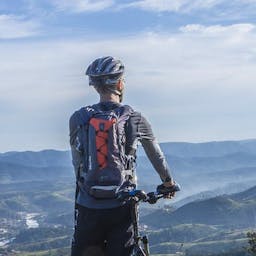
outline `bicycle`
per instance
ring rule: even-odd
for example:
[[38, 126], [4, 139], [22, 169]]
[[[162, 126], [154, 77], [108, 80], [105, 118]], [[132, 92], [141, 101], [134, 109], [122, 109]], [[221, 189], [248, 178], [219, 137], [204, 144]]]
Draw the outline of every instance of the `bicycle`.
[[132, 218], [134, 230], [134, 237], [135, 243], [133, 252], [130, 256], [148, 256], [150, 255], [149, 248], [149, 243], [148, 238], [145, 234], [142, 238], [139, 234], [138, 225], [138, 214], [137, 207], [140, 201], [141, 202], [147, 202], [151, 204], [155, 204], [159, 199], [164, 197], [169, 194], [175, 192], [180, 191], [180, 186], [177, 184], [170, 188], [167, 188], [161, 185], [156, 188], [158, 189], [154, 192], [145, 193], [143, 190], [136, 190], [136, 189], [129, 191], [122, 191], [118, 193], [118, 199], [121, 200], [130, 201], [131, 203], [131, 208]]
[[[135, 244], [131, 256], [150, 256], [149, 248], [149, 244], [148, 237], [145, 235], [141, 237], [139, 233], [138, 224], [138, 214], [137, 207], [140, 202], [146, 202], [151, 204], [155, 204], [159, 199], [164, 197], [171, 193], [175, 192], [180, 191], [180, 186], [177, 184], [170, 188], [167, 188], [162, 185], [158, 186], [155, 192], [151, 192], [147, 193], [142, 190], [138, 190], [134, 189], [127, 191], [123, 190], [117, 193], [117, 198], [122, 201], [130, 201], [131, 207], [131, 213], [134, 232], [134, 240]], [[107, 244], [107, 240], [103, 242], [102, 246], [97, 246], [89, 248], [85, 254], [82, 255], [86, 256], [104, 256]]]

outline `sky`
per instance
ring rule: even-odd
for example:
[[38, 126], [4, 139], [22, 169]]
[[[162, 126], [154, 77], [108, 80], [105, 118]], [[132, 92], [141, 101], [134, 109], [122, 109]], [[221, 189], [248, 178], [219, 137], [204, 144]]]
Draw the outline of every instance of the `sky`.
[[51, 149], [69, 149], [68, 119], [73, 112], [83, 106], [98, 102], [98, 96], [92, 87], [88, 87], [88, 79], [84, 74], [88, 65], [96, 58], [110, 55], [120, 59], [124, 63], [126, 84], [124, 102], [142, 113], [150, 121], [155, 135], [160, 142], [178, 141], [195, 142], [237, 140], [255, 138], [256, 124], [256, 71], [256, 0], [128, 0], [0, 0], [0, 113], [1, 117], [0, 136], [0, 152]]

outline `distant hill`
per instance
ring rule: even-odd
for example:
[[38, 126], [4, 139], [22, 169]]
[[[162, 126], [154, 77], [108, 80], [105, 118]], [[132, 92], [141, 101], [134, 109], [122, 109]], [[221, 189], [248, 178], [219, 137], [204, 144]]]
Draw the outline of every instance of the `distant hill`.
[[17, 182], [25, 181], [38, 180], [42, 180], [57, 179], [69, 177], [73, 177], [74, 176], [72, 170], [72, 168], [67, 166], [48, 166], [42, 167], [39, 165], [38, 167], [32, 166], [27, 166], [19, 164], [6, 162], [0, 162], [0, 184], [6, 183]]
[[[35, 181], [31, 182], [17, 183], [7, 184], [1, 185], [0, 192], [0, 219], [6, 217], [11, 216], [15, 216], [21, 212], [36, 212], [52, 214], [54, 217], [61, 213], [65, 212], [69, 212], [73, 210], [74, 198], [74, 192], [75, 190], [73, 182], [64, 181], [50, 180], [48, 181]], [[72, 222], [73, 218], [69, 221]]]
[[28, 166], [38, 167], [59, 166], [71, 166], [71, 155], [69, 151], [46, 150], [45, 150], [40, 151], [36, 152], [31, 151], [17, 152], [16, 151], [3, 153], [0, 154], [0, 162], [5, 162], [18, 164]]
[[[168, 155], [175, 156], [183, 158], [206, 157], [218, 157], [240, 153], [256, 154], [256, 139], [250, 139], [252, 140], [230, 141], [225, 141], [198, 143], [176, 142], [171, 142], [161, 143], [161, 147], [164, 152]], [[72, 164], [70, 163], [71, 156], [69, 151], [45, 150], [36, 152], [30, 151], [19, 152], [13, 151], [12, 152], [0, 153], [0, 161], [2, 161], [34, 166], [45, 166], [54, 165], [63, 166]], [[140, 147], [139, 151], [139, 155], [144, 155], [143, 151]]]
[[252, 153], [253, 155], [256, 151], [256, 139], [250, 139], [252, 140], [230, 141], [218, 141], [199, 143], [176, 142], [172, 142], [162, 143], [161, 147], [166, 154], [182, 157], [215, 157], [232, 154], [239, 152]]
[[[256, 181], [256, 140], [244, 140], [242, 141], [228, 141], [200, 143], [188, 143], [178, 142], [162, 143], [161, 146], [165, 154], [172, 171], [174, 178], [181, 184], [182, 188], [181, 192], [177, 193], [176, 201], [177, 200], [202, 192], [208, 191], [214, 191], [219, 188], [227, 188], [223, 193], [229, 193], [229, 187], [233, 184], [237, 184], [237, 191], [241, 191], [244, 188], [248, 188], [247, 183]], [[44, 150], [37, 152], [28, 151], [22, 152], [9, 152], [0, 154], [0, 184], [38, 180], [43, 180], [69, 178], [74, 181], [74, 173], [72, 165], [70, 151]], [[140, 147], [137, 162], [137, 174], [140, 187], [146, 190], [153, 190], [161, 181], [154, 169]]]
[[234, 200], [246, 201], [251, 200], [255, 200], [256, 196], [256, 186], [253, 187], [245, 191], [231, 195], [230, 197]]
[[[166, 210], [161, 209], [151, 214], [146, 216], [142, 218], [144, 224], [160, 227], [166, 227], [166, 222], [170, 226], [180, 224], [189, 224], [193, 223], [197, 224], [214, 225], [220, 225], [232, 227], [256, 227], [256, 186], [252, 188], [243, 192], [231, 195], [225, 195], [212, 198], [206, 200], [196, 201], [187, 204], [179, 208], [173, 212], [169, 212]], [[161, 220], [165, 220], [162, 223]]]
[[[215, 189], [211, 189], [210, 185], [207, 190], [197, 193], [193, 194], [175, 202], [166, 200], [163, 204], [168, 205], [175, 207], [173, 208], [178, 208], [184, 205], [194, 201], [204, 200], [222, 195], [227, 194], [232, 194], [237, 193], [241, 191], [244, 191], [252, 187], [256, 184], [256, 180], [251, 179], [253, 180], [241, 181], [237, 181], [231, 182], [226, 185], [222, 186], [219, 186]], [[189, 186], [192, 187], [192, 185]]]

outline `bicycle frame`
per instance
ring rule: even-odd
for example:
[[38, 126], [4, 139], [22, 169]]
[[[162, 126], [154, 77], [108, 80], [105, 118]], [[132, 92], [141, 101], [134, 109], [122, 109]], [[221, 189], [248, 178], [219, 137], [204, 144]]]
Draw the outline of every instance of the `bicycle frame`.
[[134, 190], [129, 192], [125, 192], [120, 194], [120, 198], [128, 198], [131, 202], [131, 213], [133, 225], [134, 233], [134, 238], [135, 244], [133, 252], [131, 256], [150, 256], [148, 237], [146, 236], [141, 237], [139, 234], [138, 225], [138, 212], [137, 208], [139, 202], [141, 201], [148, 202], [148, 203], [153, 204], [157, 202], [157, 200], [163, 197], [167, 194], [171, 192], [176, 192], [180, 190], [180, 187], [177, 183], [172, 189], [172, 191], [171, 190], [167, 188], [163, 188], [162, 191], [152, 192], [151, 192], [147, 194], [143, 191], [139, 190]]
[[[134, 239], [135, 243], [134, 248], [132, 255], [133, 256], [149, 256], [149, 245], [147, 236], [140, 237], [139, 235], [138, 226], [138, 212], [137, 207], [138, 201], [134, 200], [132, 200], [131, 207], [131, 213], [133, 225], [134, 233]], [[142, 249], [141, 243], [143, 244], [143, 248]]]

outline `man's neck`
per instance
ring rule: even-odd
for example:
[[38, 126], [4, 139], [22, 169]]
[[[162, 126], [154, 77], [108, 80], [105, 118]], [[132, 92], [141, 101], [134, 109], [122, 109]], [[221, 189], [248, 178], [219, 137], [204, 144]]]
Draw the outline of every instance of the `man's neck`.
[[109, 102], [120, 103], [120, 99], [119, 95], [111, 94], [108, 94], [104, 95], [100, 95], [100, 102]]

